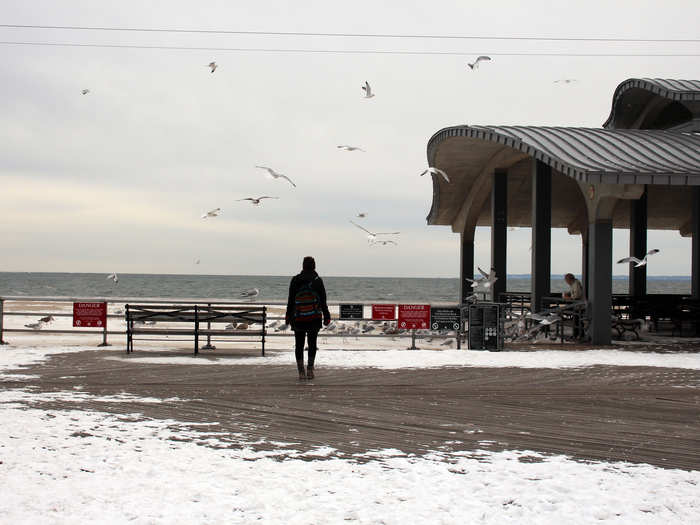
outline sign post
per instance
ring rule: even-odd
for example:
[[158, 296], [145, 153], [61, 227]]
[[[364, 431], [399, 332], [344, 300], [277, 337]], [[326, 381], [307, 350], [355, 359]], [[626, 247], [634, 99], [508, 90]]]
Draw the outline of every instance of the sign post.
[[420, 329], [430, 329], [430, 314], [431, 312], [430, 305], [402, 305], [404, 304], [398, 306], [398, 329], [405, 329], [413, 330]]
[[107, 302], [73, 302], [73, 327], [95, 327], [103, 329], [103, 343], [98, 346], [109, 346], [107, 342]]
[[415, 329], [430, 329], [430, 305], [398, 305], [398, 318], [397, 327], [400, 329], [407, 329], [412, 331], [412, 343], [409, 349], [413, 350], [417, 349], [415, 342]]
[[453, 330], [457, 332], [457, 349], [461, 349], [461, 330], [462, 326], [461, 315], [461, 311], [459, 307], [431, 307], [431, 330]]
[[395, 314], [396, 306], [395, 304], [372, 304], [372, 320], [395, 320], [396, 318]]
[[364, 317], [364, 311], [363, 304], [339, 304], [339, 320], [362, 320]]

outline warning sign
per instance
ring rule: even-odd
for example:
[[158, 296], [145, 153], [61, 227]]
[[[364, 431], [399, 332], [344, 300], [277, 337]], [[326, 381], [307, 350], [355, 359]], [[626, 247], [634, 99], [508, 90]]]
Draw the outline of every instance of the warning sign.
[[347, 320], [354, 319], [359, 320], [363, 319], [363, 304], [339, 304], [339, 318], [342, 320]]
[[105, 302], [75, 302], [73, 305], [73, 327], [103, 327], [106, 325], [107, 303]]
[[372, 304], [372, 320], [395, 320], [395, 314], [396, 304]]
[[434, 330], [459, 330], [460, 326], [460, 309], [457, 307], [431, 307], [431, 328]]
[[430, 305], [398, 305], [398, 328], [403, 329], [428, 329], [430, 326]]

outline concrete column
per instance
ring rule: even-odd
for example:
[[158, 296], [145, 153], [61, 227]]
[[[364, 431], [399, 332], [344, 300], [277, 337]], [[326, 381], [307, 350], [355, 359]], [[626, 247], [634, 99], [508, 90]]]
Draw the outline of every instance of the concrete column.
[[532, 208], [531, 293], [531, 309], [538, 312], [541, 308], [541, 299], [551, 293], [551, 186], [551, 168], [540, 161], [535, 161], [533, 169], [532, 194]]
[[693, 193], [692, 200], [692, 207], [691, 230], [692, 234], [691, 263], [691, 292], [694, 299], [700, 300], [700, 186], [694, 186], [692, 189]]
[[[646, 189], [639, 199], [630, 201], [630, 255], [642, 259], [647, 251], [647, 194]], [[634, 264], [629, 264], [629, 278], [628, 285], [629, 295], [639, 297], [646, 295], [646, 287], [647, 265], [636, 268]]]
[[492, 176], [491, 205], [491, 267], [495, 269], [495, 272], [498, 279], [493, 285], [491, 293], [493, 301], [498, 301], [501, 293], [506, 291], [507, 279], [507, 270], [506, 266], [507, 252], [507, 170], [495, 170]]
[[589, 224], [589, 261], [588, 265], [589, 279], [588, 301], [589, 333], [592, 344], [611, 344], [612, 284], [612, 221], [608, 219]]
[[582, 276], [581, 280], [584, 291], [584, 297], [588, 297], [589, 281], [588, 259], [589, 243], [589, 237], [587, 231], [583, 231], [581, 234], [582, 238]]
[[474, 275], [474, 243], [473, 238], [469, 238], [462, 232], [460, 243], [460, 303], [464, 303], [466, 298], [473, 294], [471, 283], [465, 278], [473, 279]]

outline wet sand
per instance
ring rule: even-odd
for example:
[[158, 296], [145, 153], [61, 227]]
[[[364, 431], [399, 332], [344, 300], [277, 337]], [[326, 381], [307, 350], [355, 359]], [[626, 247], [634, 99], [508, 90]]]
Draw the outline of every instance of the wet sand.
[[[243, 432], [248, 438], [293, 443], [288, 449], [305, 450], [328, 445], [347, 455], [375, 449], [392, 448], [419, 455], [431, 450], [493, 450], [516, 449], [567, 455], [583, 460], [625, 461], [647, 463], [663, 467], [700, 470], [700, 371], [672, 368], [599, 366], [575, 369], [544, 369], [463, 367], [391, 370], [323, 367], [323, 351], [319, 353], [315, 381], [299, 383], [291, 352], [288, 365], [238, 365], [218, 366], [154, 364], [104, 359], [109, 356], [126, 357], [122, 349], [53, 355], [48, 361], [13, 371], [18, 374], [36, 374], [40, 378], [0, 383], [0, 389], [31, 387], [33, 392], [70, 391], [81, 385], [81, 391], [97, 395], [128, 393], [138, 396], [182, 399], [163, 403], [48, 402], [32, 405], [47, 410], [73, 409], [128, 413], [140, 412], [145, 417], [194, 422], [217, 422], [217, 432]], [[216, 351], [216, 357], [259, 356], [259, 349]], [[181, 356], [192, 355], [184, 350], [134, 352], [133, 356]], [[697, 345], [676, 344], [647, 350], [699, 352]]]

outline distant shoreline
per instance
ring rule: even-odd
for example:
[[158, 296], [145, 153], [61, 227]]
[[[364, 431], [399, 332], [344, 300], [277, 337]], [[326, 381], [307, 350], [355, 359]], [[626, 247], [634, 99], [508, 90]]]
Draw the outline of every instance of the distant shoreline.
[[[147, 276], [182, 276], [215, 277], [288, 277], [297, 272], [292, 272], [287, 275], [269, 275], [247, 274], [209, 274], [165, 273], [161, 274], [157, 273], [133, 273], [119, 272], [120, 275]], [[433, 277], [429, 276], [413, 277], [381, 276], [341, 275], [323, 274], [324, 277], [343, 278], [388, 279], [392, 279], [396, 278], [403, 279], [459, 279], [459, 276], [451, 277]], [[20, 274], [43, 275], [101, 275], [111, 272], [43, 272], [33, 271], [29, 272], [21, 271], [0, 271], [0, 274]], [[691, 275], [647, 275], [647, 280], [672, 280], [676, 281], [691, 280]], [[508, 274], [506, 279], [531, 279], [531, 274]], [[613, 274], [612, 280], [627, 280], [629, 275], [623, 274]], [[563, 274], [551, 274], [550, 279], [563, 279]], [[580, 278], [581, 274], [575, 274]]]

